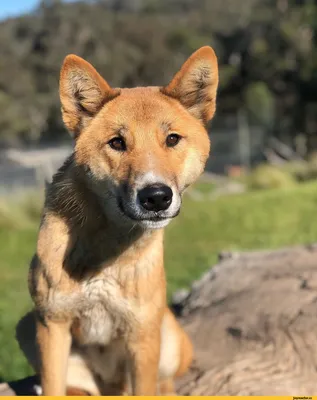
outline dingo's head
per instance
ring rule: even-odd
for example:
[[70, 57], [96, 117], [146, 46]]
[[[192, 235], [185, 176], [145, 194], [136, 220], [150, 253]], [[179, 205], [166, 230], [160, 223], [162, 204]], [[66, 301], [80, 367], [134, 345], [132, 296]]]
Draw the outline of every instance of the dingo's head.
[[218, 77], [217, 59], [213, 50], [209, 47], [202, 47], [189, 58], [167, 86], [126, 89], [112, 89], [108, 84], [89, 63], [74, 55], [67, 56], [62, 67], [60, 82], [60, 93], [64, 124], [76, 137], [75, 154], [76, 164], [82, 166], [90, 188], [96, 193], [107, 214], [118, 220], [123, 220], [149, 228], [162, 228], [174, 217], [178, 214], [181, 206], [181, 197], [186, 187], [193, 183], [203, 171], [210, 149], [209, 139], [206, 129], [206, 123], [214, 116]]

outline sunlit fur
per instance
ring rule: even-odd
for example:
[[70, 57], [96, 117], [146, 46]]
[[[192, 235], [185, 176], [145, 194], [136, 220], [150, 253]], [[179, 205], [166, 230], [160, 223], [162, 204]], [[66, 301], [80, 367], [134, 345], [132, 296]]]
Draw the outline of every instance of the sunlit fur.
[[[74, 55], [67, 56], [62, 67], [60, 81], [60, 94], [64, 124], [76, 139], [74, 152], [56, 174], [47, 189], [36, 252], [32, 260], [29, 276], [29, 288], [36, 309], [21, 320], [17, 329], [17, 338], [24, 353], [35, 370], [40, 374], [44, 395], [62, 395], [79, 390], [93, 394], [121, 394], [130, 393], [137, 395], [174, 394], [173, 378], [185, 373], [191, 363], [193, 351], [190, 340], [166, 305], [166, 287], [163, 257], [163, 228], [181, 211], [181, 200], [184, 190], [197, 179], [202, 172], [209, 154], [210, 143], [205, 124], [214, 116], [218, 81], [217, 59], [211, 47], [203, 47], [191, 56], [167, 86], [126, 89], [113, 89], [88, 62]], [[142, 207], [137, 195], [141, 189], [154, 184], [163, 184], [171, 188], [173, 195], [170, 207], [153, 212]], [[181, 135], [180, 141], [173, 147], [166, 145], [166, 137], [171, 134]], [[110, 140], [120, 136], [126, 145], [120, 149], [113, 148]]]

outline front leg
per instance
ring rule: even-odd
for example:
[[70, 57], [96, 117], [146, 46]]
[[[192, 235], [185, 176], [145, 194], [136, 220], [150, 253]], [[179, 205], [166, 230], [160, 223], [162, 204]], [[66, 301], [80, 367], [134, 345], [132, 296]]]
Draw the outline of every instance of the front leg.
[[151, 329], [144, 329], [132, 342], [128, 343], [131, 365], [132, 391], [134, 396], [152, 396], [156, 395], [158, 376], [160, 353], [160, 324]]
[[65, 321], [61, 322], [52, 321], [48, 319], [43, 320], [37, 319], [37, 340], [40, 358], [40, 371], [41, 383], [44, 396], [65, 396], [66, 392], [66, 385], [67, 365], [71, 344], [70, 323]]

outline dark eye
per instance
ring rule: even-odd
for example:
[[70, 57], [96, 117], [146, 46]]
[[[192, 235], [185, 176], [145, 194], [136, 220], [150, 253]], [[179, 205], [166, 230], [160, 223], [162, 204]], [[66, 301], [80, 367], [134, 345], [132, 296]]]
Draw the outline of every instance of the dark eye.
[[124, 139], [120, 137], [116, 137], [112, 139], [108, 142], [108, 143], [112, 149], [116, 150], [117, 151], [125, 151], [126, 149], [126, 145]]
[[169, 147], [173, 147], [177, 145], [181, 139], [181, 136], [177, 134], [173, 133], [174, 134], [169, 134], [166, 139], [166, 145]]

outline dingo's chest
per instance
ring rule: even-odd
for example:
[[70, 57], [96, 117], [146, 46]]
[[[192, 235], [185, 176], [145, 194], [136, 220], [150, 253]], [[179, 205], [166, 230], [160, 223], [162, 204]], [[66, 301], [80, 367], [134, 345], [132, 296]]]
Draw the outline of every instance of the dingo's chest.
[[119, 283], [112, 278], [104, 279], [100, 278], [91, 280], [84, 284], [82, 288], [83, 296], [85, 300], [82, 308], [79, 313], [80, 329], [80, 338], [83, 344], [108, 344], [110, 341], [119, 337], [131, 330], [133, 325], [139, 318], [140, 311], [134, 306], [133, 299], [124, 298]]
[[145, 320], [149, 312], [149, 308], [152, 304], [141, 302], [138, 298], [125, 296], [119, 282], [112, 278], [95, 278], [84, 283], [81, 289], [78, 313], [78, 327], [77, 332], [80, 343], [85, 344], [93, 344], [104, 345], [129, 333]]

